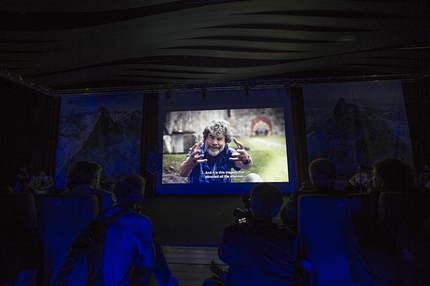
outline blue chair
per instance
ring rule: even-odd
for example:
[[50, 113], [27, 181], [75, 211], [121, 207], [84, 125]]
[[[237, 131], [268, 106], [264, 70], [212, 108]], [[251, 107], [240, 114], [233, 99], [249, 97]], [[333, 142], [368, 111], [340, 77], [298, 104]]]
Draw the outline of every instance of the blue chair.
[[397, 250], [398, 264], [400, 276], [400, 281], [401, 285], [423, 285], [428, 282], [429, 264], [430, 261], [429, 256], [430, 249], [428, 246], [428, 239], [430, 231], [430, 193], [383, 192], [379, 196], [377, 227], [378, 233], [387, 244], [391, 244]]
[[34, 196], [29, 193], [11, 193], [3, 194], [0, 194], [0, 284], [13, 283], [18, 279], [22, 272], [29, 271], [36, 273], [41, 261], [40, 253], [37, 252], [40, 250], [40, 244], [37, 233], [37, 221], [35, 207]]
[[312, 276], [308, 284], [313, 285], [322, 285], [333, 286], [340, 285], [344, 286], [351, 285], [360, 285], [360, 279], [358, 274], [354, 268], [354, 264], [348, 248], [353, 247], [356, 242], [356, 237], [348, 237], [353, 225], [359, 225], [366, 228], [372, 228], [375, 226], [377, 210], [377, 197], [369, 194], [353, 194], [333, 195], [311, 194], [300, 196], [298, 202], [298, 217], [297, 230], [301, 240], [301, 254], [309, 271]]
[[62, 194], [60, 195], [50, 194], [35, 195], [35, 204], [38, 221], [39, 234], [43, 243], [44, 269], [44, 278], [45, 284], [49, 282], [55, 270], [63, 261], [67, 254], [67, 251], [77, 236], [86, 229], [88, 225], [99, 213], [99, 203], [96, 195], [80, 194]]

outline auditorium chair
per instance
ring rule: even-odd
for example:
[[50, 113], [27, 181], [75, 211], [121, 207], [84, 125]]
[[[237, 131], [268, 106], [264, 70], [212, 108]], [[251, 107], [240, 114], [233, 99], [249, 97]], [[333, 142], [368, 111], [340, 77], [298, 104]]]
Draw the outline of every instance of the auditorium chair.
[[35, 279], [38, 268], [41, 263], [38, 259], [41, 257], [40, 252], [40, 244], [37, 233], [37, 222], [35, 208], [34, 195], [27, 193], [1, 193], [0, 199], [0, 284], [5, 285], [8, 283], [14, 283], [21, 277], [31, 272], [33, 279], [26, 285], [35, 285]]
[[310, 194], [300, 196], [298, 202], [298, 214], [297, 231], [301, 241], [300, 252], [300, 256], [303, 260], [303, 265], [306, 273], [308, 273], [308, 285], [337, 286], [360, 285], [360, 280], [348, 249], [356, 244], [356, 237], [348, 237], [348, 231], [355, 227], [362, 227], [364, 231], [375, 227], [377, 212], [377, 205], [378, 201], [377, 197], [369, 194], [352, 194], [332, 195]]
[[81, 232], [85, 230], [88, 225], [99, 213], [99, 203], [96, 195], [80, 194], [41, 194], [35, 196], [35, 203], [39, 233], [43, 244], [44, 276], [45, 283], [49, 283], [55, 270], [63, 261], [66, 256], [68, 248], [70, 247], [74, 240]]
[[430, 232], [430, 194], [423, 193], [419, 194], [399, 192], [381, 192], [379, 199], [377, 225], [379, 234], [389, 243], [391, 242], [397, 249], [399, 259], [400, 281], [402, 286], [412, 285], [424, 285], [428, 283], [430, 269], [429, 264], [430, 261], [429, 254], [430, 249], [428, 245]]

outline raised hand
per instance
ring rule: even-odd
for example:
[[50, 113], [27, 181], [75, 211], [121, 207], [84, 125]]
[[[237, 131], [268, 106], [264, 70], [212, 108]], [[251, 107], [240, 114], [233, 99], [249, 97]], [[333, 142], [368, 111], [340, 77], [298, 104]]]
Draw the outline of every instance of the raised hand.
[[239, 161], [244, 162], [248, 161], [249, 157], [249, 155], [246, 151], [243, 144], [235, 138], [233, 138], [234, 143], [236, 144], [237, 148], [236, 152], [231, 155], [233, 156], [228, 159], [234, 161]]
[[197, 143], [196, 143], [191, 147], [191, 151], [190, 156], [187, 161], [191, 161], [188, 163], [193, 163], [193, 166], [199, 164], [203, 163], [207, 161], [207, 159], [202, 159], [204, 156], [204, 154], [201, 154], [200, 151], [200, 147], [202, 146], [203, 142], [201, 141]]
[[202, 146], [203, 142], [201, 141], [199, 142], [194, 144], [191, 148], [190, 157], [189, 155], [188, 159], [181, 164], [179, 172], [180, 176], [185, 177], [189, 176], [194, 166], [203, 163], [207, 161], [207, 159], [202, 159], [205, 155], [200, 153], [200, 147]]

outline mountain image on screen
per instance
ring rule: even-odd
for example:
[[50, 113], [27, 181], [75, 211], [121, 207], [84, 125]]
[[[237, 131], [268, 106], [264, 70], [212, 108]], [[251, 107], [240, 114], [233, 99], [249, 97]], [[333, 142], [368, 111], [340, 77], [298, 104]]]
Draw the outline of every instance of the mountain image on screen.
[[110, 110], [104, 106], [100, 106], [95, 114], [85, 114], [75, 113], [63, 118], [69, 124], [62, 124], [59, 133], [59, 139], [57, 161], [57, 181], [63, 181], [68, 168], [75, 162], [81, 160], [91, 160], [100, 164], [103, 168], [102, 176], [112, 180], [119, 176], [138, 172], [140, 169], [140, 161], [142, 112], [138, 110], [127, 112], [116, 110]]

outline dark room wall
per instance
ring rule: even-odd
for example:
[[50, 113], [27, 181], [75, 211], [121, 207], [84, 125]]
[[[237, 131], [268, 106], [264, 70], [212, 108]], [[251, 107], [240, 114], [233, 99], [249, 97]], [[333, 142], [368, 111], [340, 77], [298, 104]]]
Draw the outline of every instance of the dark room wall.
[[409, 126], [414, 154], [414, 158], [416, 170], [418, 173], [422, 171], [423, 166], [430, 163], [430, 110], [429, 112], [430, 104], [430, 77], [414, 83], [403, 83], [403, 90], [408, 119]]
[[59, 105], [60, 99], [52, 97], [26, 87], [1, 79], [0, 82], [0, 131], [0, 168], [1, 180], [9, 186], [14, 187], [16, 175], [20, 167], [25, 166], [29, 167], [30, 172], [35, 173], [42, 169], [50, 173], [54, 171], [55, 156], [57, 124], [57, 113], [59, 109]]

